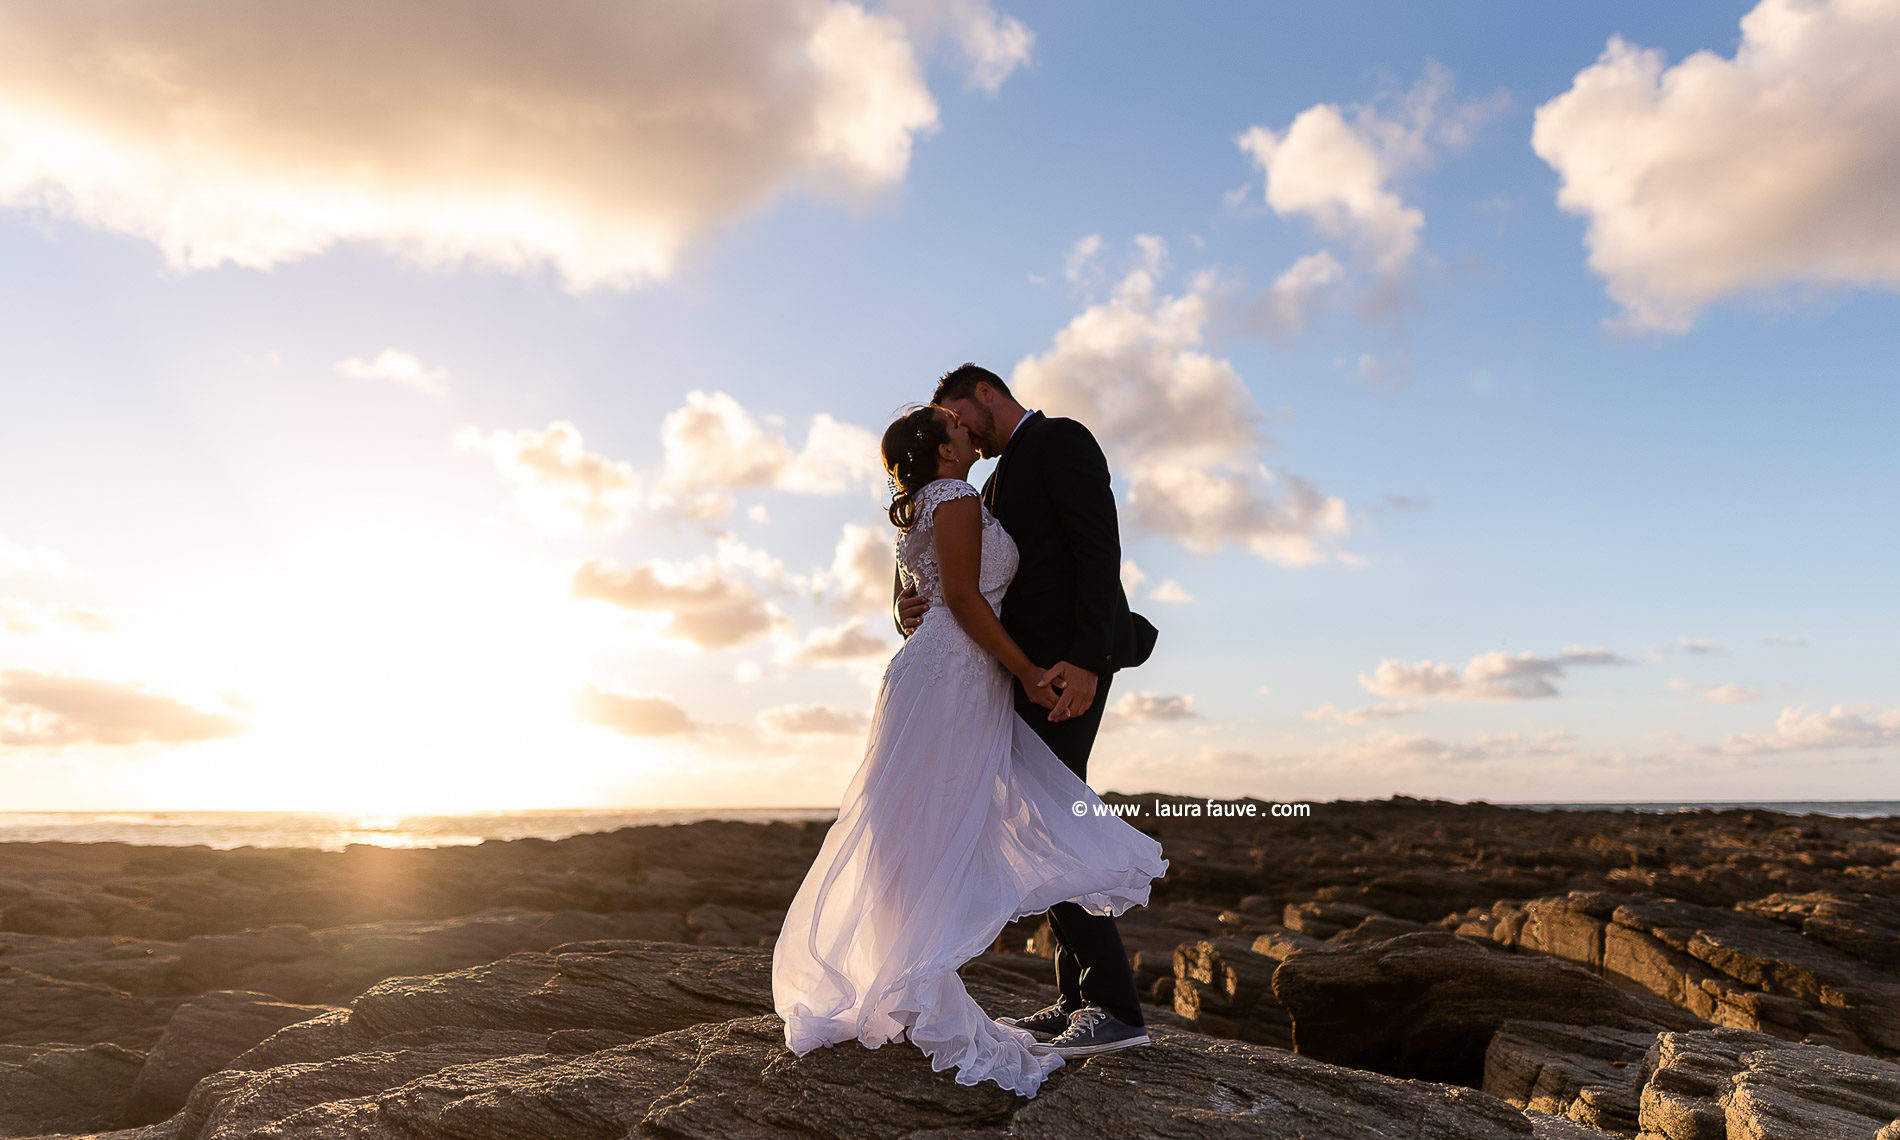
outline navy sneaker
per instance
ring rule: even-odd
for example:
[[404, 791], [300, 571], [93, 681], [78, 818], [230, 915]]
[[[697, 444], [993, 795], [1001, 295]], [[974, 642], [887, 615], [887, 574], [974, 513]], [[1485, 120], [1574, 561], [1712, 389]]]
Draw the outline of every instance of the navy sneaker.
[[1039, 1042], [1047, 1042], [1068, 1029], [1070, 1022], [1070, 1014], [1062, 1010], [1058, 1003], [1021, 1018], [1006, 1017], [994, 1019], [1000, 1024], [1026, 1030]]
[[1031, 1051], [1040, 1054], [1053, 1053], [1067, 1059], [1082, 1057], [1148, 1044], [1150, 1039], [1145, 1029], [1124, 1023], [1102, 1008], [1091, 1004], [1082, 1007], [1070, 1016], [1068, 1028], [1046, 1043], [1031, 1046]]

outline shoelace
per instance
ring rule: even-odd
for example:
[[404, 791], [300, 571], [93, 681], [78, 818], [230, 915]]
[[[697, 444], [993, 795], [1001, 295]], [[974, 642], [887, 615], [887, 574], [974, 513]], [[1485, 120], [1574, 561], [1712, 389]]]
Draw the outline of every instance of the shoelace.
[[1081, 1037], [1092, 1033], [1108, 1015], [1105, 1010], [1095, 1009], [1084, 1009], [1076, 1013], [1072, 1019], [1068, 1030], [1061, 1037]]

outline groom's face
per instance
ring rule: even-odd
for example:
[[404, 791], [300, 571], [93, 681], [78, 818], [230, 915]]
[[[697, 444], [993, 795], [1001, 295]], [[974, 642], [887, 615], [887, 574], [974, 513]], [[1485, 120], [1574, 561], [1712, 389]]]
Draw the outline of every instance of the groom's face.
[[945, 400], [941, 406], [953, 413], [969, 432], [980, 456], [989, 458], [1000, 455], [1003, 443], [997, 430], [993, 415], [987, 408], [972, 399], [963, 398]]

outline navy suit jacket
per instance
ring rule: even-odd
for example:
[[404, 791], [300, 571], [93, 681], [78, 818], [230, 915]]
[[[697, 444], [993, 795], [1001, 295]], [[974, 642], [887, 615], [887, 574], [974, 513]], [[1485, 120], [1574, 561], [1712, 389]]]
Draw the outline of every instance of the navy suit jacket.
[[1120, 579], [1121, 557], [1116, 507], [1106, 458], [1090, 432], [1076, 420], [1043, 416], [1031, 412], [1017, 425], [983, 490], [984, 503], [1015, 541], [1020, 555], [1019, 567], [1001, 605], [1001, 624], [1035, 664], [1046, 668], [1064, 660], [1104, 675], [1143, 662], [1153, 648], [1155, 627], [1131, 612]]

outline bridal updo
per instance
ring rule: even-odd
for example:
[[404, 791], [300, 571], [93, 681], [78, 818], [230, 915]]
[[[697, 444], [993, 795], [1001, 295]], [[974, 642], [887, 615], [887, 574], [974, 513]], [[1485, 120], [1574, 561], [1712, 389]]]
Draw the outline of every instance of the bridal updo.
[[893, 484], [893, 497], [888, 510], [890, 521], [900, 529], [907, 530], [917, 522], [916, 494], [938, 477], [939, 447], [950, 442], [946, 420], [947, 414], [935, 406], [923, 405], [909, 410], [889, 425], [882, 439], [881, 450], [884, 466]]

